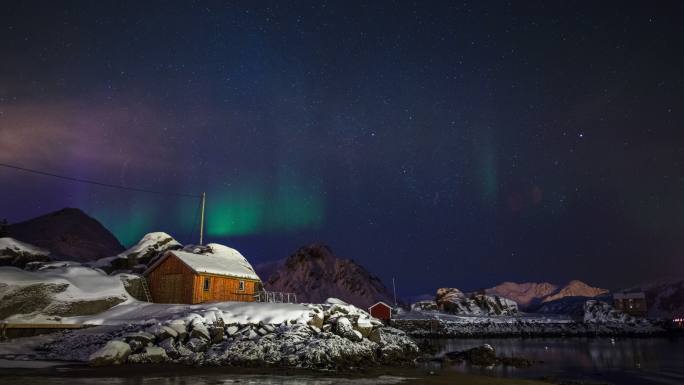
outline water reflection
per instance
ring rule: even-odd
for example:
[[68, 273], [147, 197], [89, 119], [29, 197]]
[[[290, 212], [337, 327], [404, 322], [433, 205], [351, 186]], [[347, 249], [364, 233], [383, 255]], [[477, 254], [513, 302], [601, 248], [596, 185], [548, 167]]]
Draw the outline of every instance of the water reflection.
[[246, 384], [275, 385], [386, 385], [401, 383], [403, 379], [398, 377], [384, 376], [369, 379], [357, 378], [350, 379], [340, 378], [329, 378], [302, 376], [252, 375], [234, 375], [224, 374], [181, 376], [171, 374], [167, 376], [106, 377], [82, 378], [44, 377], [30, 377], [26, 376], [18, 377], [3, 377], [1, 383], [17, 385], [63, 385], [67, 380], [70, 385], [213, 385]]
[[624, 383], [645, 383], [647, 377], [653, 383], [671, 383], [666, 377], [684, 378], [684, 345], [682, 341], [660, 338], [562, 338], [494, 339], [438, 339], [429, 341], [438, 351], [438, 356], [450, 351], [460, 351], [487, 343], [494, 346], [498, 356], [521, 357], [544, 362], [528, 368], [496, 367], [490, 369], [475, 367], [465, 364], [457, 364], [449, 367], [455, 370], [474, 373], [481, 373], [485, 372], [498, 375], [533, 378], [548, 377], [585, 379], [598, 377], [604, 379], [612, 373], [614, 378], [619, 371], [622, 379], [626, 373], [635, 378]]

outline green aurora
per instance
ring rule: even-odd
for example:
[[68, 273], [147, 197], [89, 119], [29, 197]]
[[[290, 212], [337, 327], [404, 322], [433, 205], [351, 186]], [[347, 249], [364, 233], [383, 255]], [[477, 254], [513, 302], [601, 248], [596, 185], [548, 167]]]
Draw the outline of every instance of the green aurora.
[[[222, 190], [207, 192], [205, 224], [205, 235], [213, 237], [246, 236], [263, 233], [279, 233], [319, 228], [323, 223], [325, 212], [325, 203], [318, 187], [303, 187], [290, 183], [283, 183], [274, 191], [270, 191], [262, 185], [256, 185], [228, 191]], [[171, 227], [181, 232], [171, 235], [180, 239], [191, 235], [196, 236], [199, 230], [199, 200], [180, 198], [172, 202], [160, 202], [150, 198], [139, 198], [117, 210], [89, 210], [91, 214], [111, 230], [123, 245], [133, 245], [150, 231], [163, 231]], [[174, 226], [170, 226], [168, 221], [172, 221]]]

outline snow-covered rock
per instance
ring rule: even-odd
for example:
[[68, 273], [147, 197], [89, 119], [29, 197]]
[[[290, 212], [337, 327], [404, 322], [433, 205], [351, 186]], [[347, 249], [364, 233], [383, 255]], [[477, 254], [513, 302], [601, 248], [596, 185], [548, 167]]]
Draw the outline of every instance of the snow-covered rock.
[[137, 302], [126, 290], [122, 279], [130, 278], [126, 275], [108, 276], [100, 271], [85, 267], [78, 267], [56, 268], [48, 270], [32, 272], [10, 267], [0, 267], [0, 317], [15, 322], [29, 322], [38, 323], [48, 320], [52, 322], [59, 322], [59, 317], [67, 317], [97, 314], [107, 310], [118, 304], [131, 304]]
[[109, 257], [102, 258], [89, 264], [90, 266], [100, 268], [108, 272], [117, 271], [132, 271], [136, 269], [138, 273], [142, 273], [146, 267], [168, 250], [174, 250], [181, 249], [183, 246], [167, 233], [161, 232], [153, 232], [147, 234], [135, 245], [117, 255]]
[[129, 345], [122, 341], [112, 340], [99, 350], [89, 356], [88, 363], [92, 366], [104, 366], [108, 365], [121, 364], [125, 362], [131, 353], [131, 349]]
[[342, 337], [344, 337], [352, 341], [357, 342], [362, 340], [362, 335], [354, 329], [350, 321], [345, 317], [339, 317], [336, 321], [334, 329], [335, 333], [336, 334]]
[[49, 251], [8, 237], [0, 238], [0, 266], [11, 266], [20, 268], [24, 268], [28, 264], [39, 262], [47, 262], [50, 260], [49, 256]]
[[411, 311], [435, 311], [439, 310], [437, 303], [433, 300], [421, 300], [411, 304]]
[[485, 295], [479, 294], [467, 296], [459, 290], [455, 288], [441, 288], [437, 291], [436, 302], [439, 309], [450, 314], [467, 315], [511, 315], [518, 314], [517, 304], [513, 301], [502, 297]]
[[627, 314], [614, 309], [611, 305], [605, 302], [596, 300], [587, 300], [584, 304], [584, 310], [583, 321], [586, 323], [601, 323], [616, 322], [621, 323], [630, 322], [634, 322], [635, 318]]
[[161, 347], [151, 346], [145, 347], [143, 352], [129, 355], [127, 359], [127, 363], [160, 363], [169, 360], [169, 356], [167, 354], [165, 349]]

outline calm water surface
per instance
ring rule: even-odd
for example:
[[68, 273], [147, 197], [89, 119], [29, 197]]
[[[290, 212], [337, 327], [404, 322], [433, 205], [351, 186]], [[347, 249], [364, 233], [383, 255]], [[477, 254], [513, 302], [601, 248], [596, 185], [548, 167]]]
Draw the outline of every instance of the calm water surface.
[[548, 338], [508, 339], [485, 338], [483, 339], [444, 339], [430, 340], [431, 344], [437, 348], [438, 356], [450, 351], [460, 351], [487, 343], [493, 346], [499, 356], [521, 357], [543, 362], [528, 368], [496, 367], [489, 369], [463, 364], [449, 365], [449, 369], [476, 374], [490, 374], [509, 377], [532, 378], [550, 378], [580, 380], [598, 383], [611, 383], [623, 385], [642, 384], [684, 384], [684, 339], [652, 338]]
[[[684, 340], [660, 338], [568, 338], [486, 339], [437, 339], [428, 341], [437, 351], [437, 357], [449, 351], [460, 351], [487, 343], [495, 347], [497, 355], [521, 357], [543, 362], [529, 368], [495, 367], [490, 369], [461, 364], [449, 364], [442, 367], [435, 363], [433, 367], [422, 367], [423, 371], [432, 369], [444, 372], [455, 371], [468, 373], [519, 378], [569, 380], [595, 384], [636, 385], [669, 384], [684, 385]], [[101, 370], [82, 367], [60, 368], [55, 372], [37, 375], [30, 370], [21, 374], [0, 371], [0, 384], [25, 385], [186, 385], [251, 384], [286, 385], [323, 385], [340, 384], [344, 385], [389, 384], [401, 383], [401, 378], [389, 376], [369, 378], [336, 378], [295, 374], [282, 376], [279, 372], [263, 375], [251, 375], [226, 373], [216, 369], [188, 369], [182, 366], [153, 370], [148, 367], [117, 367]], [[41, 367], [40, 363], [28, 361], [28, 365], [36, 364], [36, 371]]]

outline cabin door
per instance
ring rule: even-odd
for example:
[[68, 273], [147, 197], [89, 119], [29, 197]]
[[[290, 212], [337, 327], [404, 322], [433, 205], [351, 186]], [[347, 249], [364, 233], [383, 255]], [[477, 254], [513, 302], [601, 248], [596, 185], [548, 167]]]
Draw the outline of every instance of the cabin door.
[[161, 277], [161, 293], [160, 297], [159, 302], [164, 303], [183, 303], [183, 274], [169, 274]]

